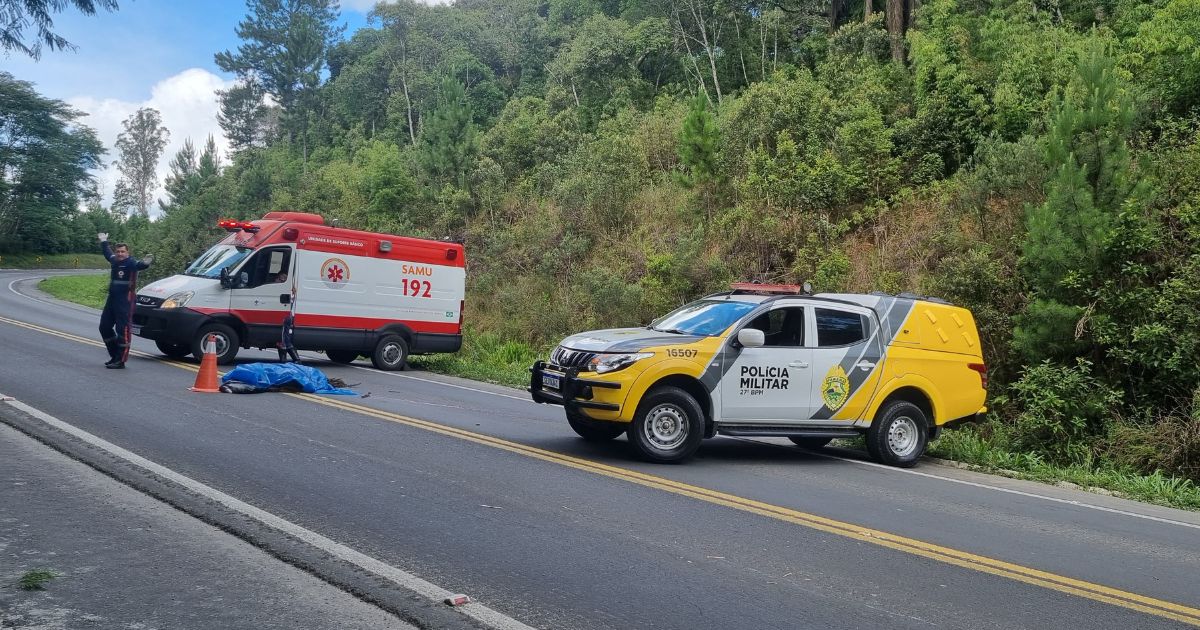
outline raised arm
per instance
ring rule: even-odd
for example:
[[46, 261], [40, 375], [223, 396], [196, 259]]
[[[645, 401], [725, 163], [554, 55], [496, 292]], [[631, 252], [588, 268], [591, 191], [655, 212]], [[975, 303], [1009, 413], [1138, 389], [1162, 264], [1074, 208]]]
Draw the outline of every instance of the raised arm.
[[98, 233], [97, 235], [101, 245], [103, 254], [107, 261], [111, 263], [114, 259], [114, 255], [108, 243], [108, 233]]
[[140, 271], [148, 268], [153, 263], [154, 259], [154, 254], [149, 254], [143, 258], [136, 263], [136, 269]]

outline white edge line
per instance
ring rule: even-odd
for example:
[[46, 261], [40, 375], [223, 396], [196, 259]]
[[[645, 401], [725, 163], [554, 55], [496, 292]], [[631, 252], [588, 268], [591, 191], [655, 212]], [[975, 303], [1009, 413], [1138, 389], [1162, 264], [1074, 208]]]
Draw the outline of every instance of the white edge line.
[[[450, 591], [323, 536], [151, 461], [14, 399], [0, 394], [0, 400], [38, 419], [128, 462], [183, 486], [194, 492], [301, 540], [336, 557], [376, 574], [439, 603], [454, 594]], [[508, 630], [536, 630], [505, 615], [480, 604], [473, 602], [456, 608], [466, 615], [497, 629]]]
[[[897, 468], [881, 464], [833, 455], [826, 453], [812, 452], [817, 456], [881, 469], [893, 473], [900, 473], [914, 475], [984, 489], [1068, 505], [1085, 508], [1173, 525], [1196, 529], [1200, 529], [1200, 525], [1113, 508], [1106, 507], [1074, 500], [1064, 499], [980, 483], [952, 478], [913, 470]], [[746, 440], [758, 443], [787, 448], [783, 445], [753, 440]]]

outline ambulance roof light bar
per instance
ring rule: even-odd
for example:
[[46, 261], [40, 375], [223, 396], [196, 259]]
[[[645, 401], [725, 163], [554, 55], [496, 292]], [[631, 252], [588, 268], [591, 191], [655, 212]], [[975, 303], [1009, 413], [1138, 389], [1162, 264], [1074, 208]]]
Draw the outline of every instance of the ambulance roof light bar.
[[245, 231], [253, 234], [258, 232], [262, 228], [250, 222], [245, 222], [229, 219], [223, 219], [218, 221], [218, 227], [225, 229], [227, 231], [232, 232]]

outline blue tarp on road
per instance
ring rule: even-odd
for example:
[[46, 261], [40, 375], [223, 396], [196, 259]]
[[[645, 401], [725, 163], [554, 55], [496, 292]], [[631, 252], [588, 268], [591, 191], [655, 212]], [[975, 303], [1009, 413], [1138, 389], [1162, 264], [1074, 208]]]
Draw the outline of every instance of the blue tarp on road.
[[334, 387], [320, 370], [295, 363], [249, 363], [239, 365], [222, 377], [222, 384], [239, 383], [251, 386], [254, 392], [268, 391], [272, 389], [292, 390], [320, 394], [357, 395], [353, 390]]

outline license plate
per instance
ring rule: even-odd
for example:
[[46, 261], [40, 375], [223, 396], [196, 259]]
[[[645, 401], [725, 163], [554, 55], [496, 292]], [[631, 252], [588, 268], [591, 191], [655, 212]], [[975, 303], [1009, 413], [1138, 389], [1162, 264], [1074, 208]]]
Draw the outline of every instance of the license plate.
[[542, 378], [542, 384], [544, 388], [556, 390], [561, 389], [561, 376], [543, 373]]

